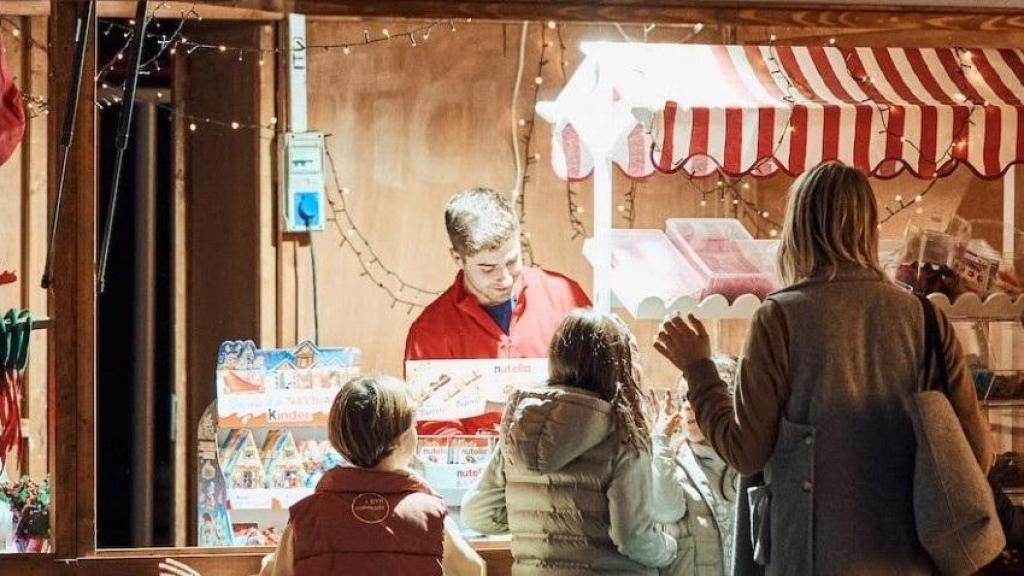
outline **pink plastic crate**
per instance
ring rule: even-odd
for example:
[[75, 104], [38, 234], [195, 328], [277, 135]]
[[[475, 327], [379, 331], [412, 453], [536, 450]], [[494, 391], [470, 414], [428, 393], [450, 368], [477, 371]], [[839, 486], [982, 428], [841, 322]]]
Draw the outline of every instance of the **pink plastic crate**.
[[743, 294], [752, 294], [762, 298], [778, 288], [772, 263], [764, 251], [739, 221], [734, 219], [699, 219], [677, 218], [666, 220], [666, 234], [685, 259], [695, 271], [702, 288], [699, 298], [704, 298], [713, 294], [720, 294], [731, 302]]

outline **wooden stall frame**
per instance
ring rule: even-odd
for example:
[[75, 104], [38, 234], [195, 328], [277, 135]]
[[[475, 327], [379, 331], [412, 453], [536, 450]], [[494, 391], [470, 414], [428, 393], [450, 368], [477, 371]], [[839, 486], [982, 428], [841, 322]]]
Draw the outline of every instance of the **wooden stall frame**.
[[[166, 557], [178, 558], [209, 574], [229, 576], [256, 573], [264, 549], [215, 549], [181, 548], [121, 550], [97, 550], [95, 524], [95, 357], [96, 309], [95, 266], [97, 215], [96, 113], [93, 82], [84, 81], [78, 111], [76, 144], [73, 150], [55, 262], [56, 284], [48, 299], [52, 318], [48, 359], [48, 452], [54, 487], [53, 526], [54, 551], [48, 554], [0, 556], [0, 572], [30, 576], [45, 574], [155, 574], [157, 562]], [[944, 0], [879, 3], [839, 0], [835, 2], [758, 0], [741, 2], [620, 0], [527, 2], [395, 0], [379, 3], [332, 0], [263, 1], [221, 0], [204, 9], [204, 17], [246, 20], [279, 21], [285, 9], [332, 17], [449, 17], [500, 20], [549, 20], [696, 23], [871, 30], [1024, 31], [1024, 6], [1011, 13], [996, 0]], [[53, 111], [62, 111], [72, 62], [75, 17], [85, 4], [76, 0], [37, 1], [5, 3], [3, 13], [50, 17], [50, 100]], [[56, 147], [60, 132], [60, 113], [49, 114], [49, 187], [51, 204], [55, 187]], [[507, 547], [499, 543], [479, 547], [486, 560], [508, 559]], [[132, 3], [103, 1], [100, 14], [113, 15]], [[92, 78], [96, 70], [95, 45], [89, 51], [84, 78]], [[286, 328], [278, 317], [278, 339]], [[914, 6], [911, 12], [897, 12], [901, 6]], [[285, 264], [284, 254], [278, 254], [277, 267]], [[1018, 191], [1017, 211], [1023, 205]]]

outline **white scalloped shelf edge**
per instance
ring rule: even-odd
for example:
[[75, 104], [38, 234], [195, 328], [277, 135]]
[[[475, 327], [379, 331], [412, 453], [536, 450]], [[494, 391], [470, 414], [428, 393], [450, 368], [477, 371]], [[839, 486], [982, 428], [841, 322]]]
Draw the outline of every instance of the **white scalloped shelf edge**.
[[[678, 313], [684, 315], [692, 313], [700, 319], [750, 319], [762, 302], [758, 296], [751, 294], [741, 295], [731, 303], [722, 295], [712, 295], [700, 300], [687, 296], [667, 300], [656, 295], [638, 297], [634, 294], [624, 298], [615, 290], [615, 271], [613, 270], [612, 288], [613, 306], [627, 310], [635, 319], [660, 320], [671, 314]], [[952, 319], [967, 320], [1014, 321], [1024, 317], [1024, 295], [1013, 298], [1004, 293], [994, 293], [983, 299], [975, 293], [962, 294], [953, 303], [944, 294], [934, 293], [928, 296], [929, 300], [941, 309]], [[584, 255], [592, 262], [592, 244], [590, 238], [584, 242]]]
[[[661, 298], [654, 296], [644, 298], [634, 305], [627, 305], [620, 301], [617, 295], [613, 294], [616, 307], [625, 308], [635, 319], [649, 319], [660, 320], [670, 314], [679, 313], [684, 315], [692, 313], [700, 319], [749, 319], [762, 303], [761, 299], [752, 294], [742, 295], [730, 304], [724, 296], [713, 295], [699, 301], [691, 297], [681, 297], [667, 302]], [[929, 300], [941, 309], [952, 319], [970, 319], [1000, 321], [1011, 321], [1019, 319], [1024, 315], [1024, 296], [1013, 299], [1008, 295], [1003, 293], [993, 294], [983, 300], [977, 294], [964, 294], [952, 302], [945, 295], [936, 293], [928, 296]]]
[[1024, 296], [1019, 296], [1015, 299], [1004, 293], [993, 293], [983, 300], [979, 295], [971, 293], [961, 295], [952, 303], [946, 295], [934, 293], [928, 296], [929, 300], [942, 309], [950, 318], [959, 319], [974, 319], [1003, 320], [1010, 321], [1020, 319], [1024, 314]]

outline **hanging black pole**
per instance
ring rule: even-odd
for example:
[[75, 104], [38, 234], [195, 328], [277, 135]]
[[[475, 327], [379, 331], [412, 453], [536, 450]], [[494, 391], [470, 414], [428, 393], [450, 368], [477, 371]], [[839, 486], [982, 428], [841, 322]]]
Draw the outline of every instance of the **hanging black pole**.
[[128, 62], [130, 66], [128, 79], [125, 85], [115, 144], [116, 153], [102, 241], [98, 275], [98, 291], [103, 294], [105, 287], [105, 278], [115, 214], [120, 177], [131, 128], [131, 121], [141, 63], [142, 51], [147, 23], [146, 17], [147, 1], [138, 1], [132, 39], [129, 48]]
[[74, 64], [74, 73], [71, 78], [71, 84], [65, 104], [61, 140], [61, 162], [58, 174], [58, 184], [54, 205], [52, 209], [47, 247], [47, 255], [41, 283], [42, 288], [47, 289], [52, 285], [52, 264], [55, 248], [55, 238], [57, 232], [63, 193], [66, 180], [66, 171], [69, 160], [69, 155], [74, 139], [74, 134], [81, 83], [90, 32], [95, 26], [96, 0], [89, 0], [85, 17], [79, 16], [76, 25], [76, 48]]

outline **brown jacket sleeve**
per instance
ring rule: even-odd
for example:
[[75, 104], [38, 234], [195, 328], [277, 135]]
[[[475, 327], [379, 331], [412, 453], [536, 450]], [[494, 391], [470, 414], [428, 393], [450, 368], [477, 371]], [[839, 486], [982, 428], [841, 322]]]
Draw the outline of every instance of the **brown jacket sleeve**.
[[736, 379], [735, 405], [724, 382], [719, 377], [713, 362], [704, 360], [692, 363], [683, 373], [689, 384], [688, 396], [699, 424], [709, 442], [730, 466], [746, 476], [760, 471], [770, 458], [775, 445], [779, 422], [788, 393], [786, 377], [788, 366], [787, 336], [783, 314], [778, 305], [769, 300], [759, 308], [752, 319], [751, 326], [738, 367]]
[[966, 437], [983, 471], [987, 474], [994, 461], [994, 455], [989, 425], [979, 406], [976, 390], [960, 344], [952, 325], [947, 316], [940, 309], [936, 308], [936, 314], [946, 362], [949, 383], [948, 398], [962, 426]]

